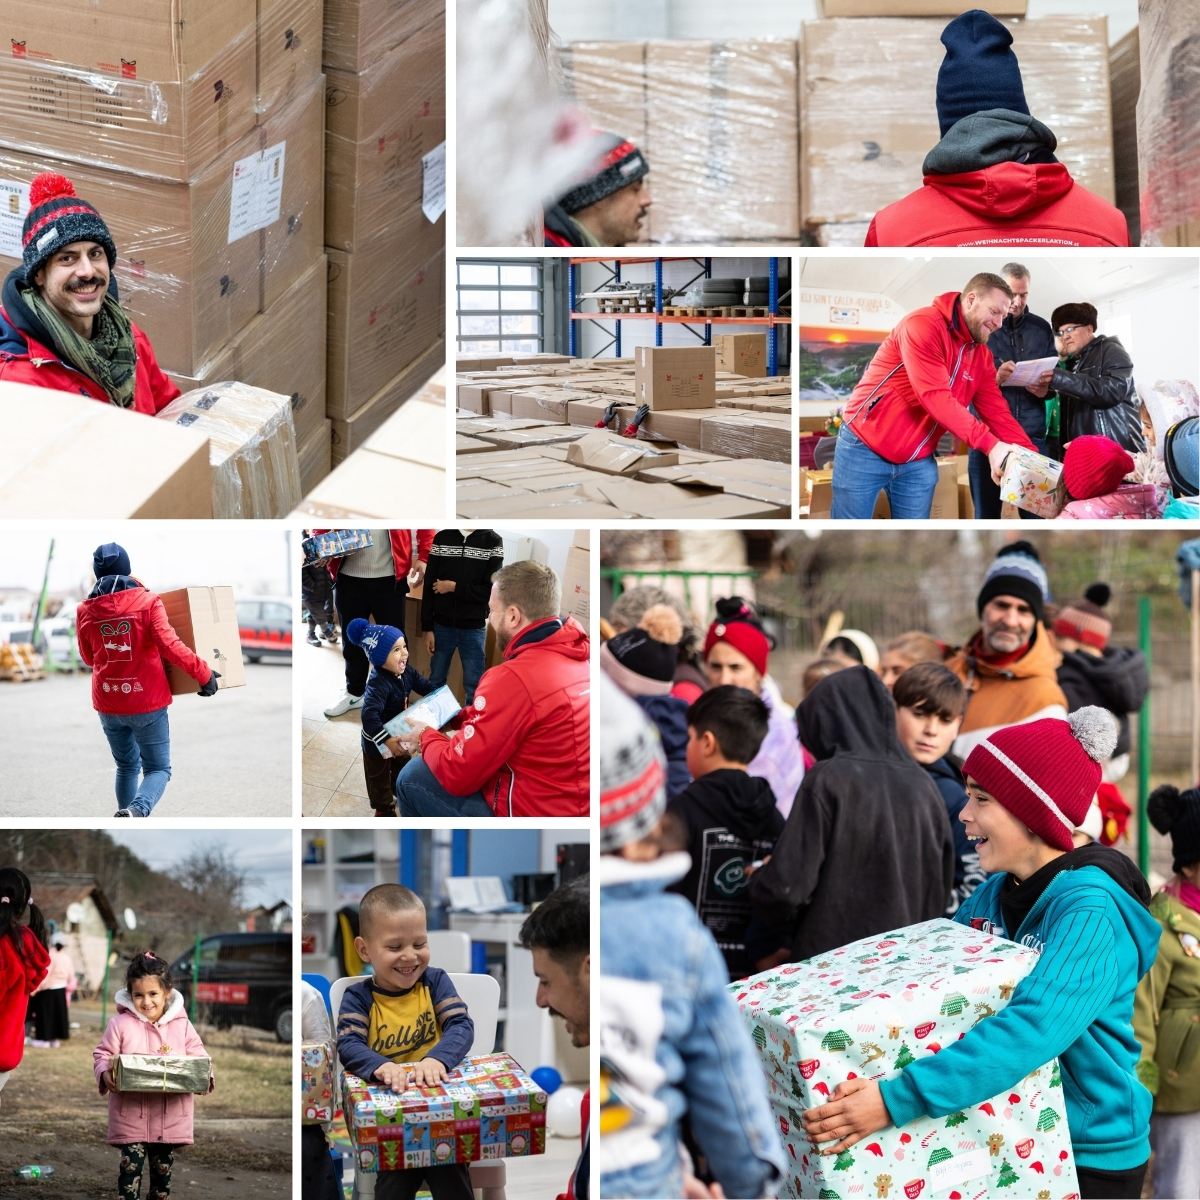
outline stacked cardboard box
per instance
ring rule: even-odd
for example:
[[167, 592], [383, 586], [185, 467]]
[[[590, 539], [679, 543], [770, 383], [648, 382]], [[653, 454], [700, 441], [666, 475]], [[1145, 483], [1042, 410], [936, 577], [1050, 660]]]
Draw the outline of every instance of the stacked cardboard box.
[[1129, 226], [1131, 244], [1140, 243], [1140, 206], [1138, 173], [1137, 102], [1141, 85], [1139, 31], [1136, 26], [1110, 48], [1110, 85], [1113, 126], [1115, 202], [1125, 215]]

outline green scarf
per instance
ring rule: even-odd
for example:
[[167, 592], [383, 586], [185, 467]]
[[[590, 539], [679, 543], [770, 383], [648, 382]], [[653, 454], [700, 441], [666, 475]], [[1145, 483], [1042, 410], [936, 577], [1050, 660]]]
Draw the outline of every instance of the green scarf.
[[20, 288], [21, 297], [49, 333], [52, 346], [63, 360], [81, 371], [101, 387], [114, 405], [124, 408], [133, 407], [136, 372], [136, 356], [131, 324], [127, 315], [111, 295], [106, 294], [101, 308], [94, 318], [92, 338], [86, 338], [64, 319], [60, 313], [33, 288]]

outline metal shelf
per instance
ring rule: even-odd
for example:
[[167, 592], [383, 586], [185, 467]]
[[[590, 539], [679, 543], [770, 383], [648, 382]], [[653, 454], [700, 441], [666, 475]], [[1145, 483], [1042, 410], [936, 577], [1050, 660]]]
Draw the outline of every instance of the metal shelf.
[[634, 320], [641, 319], [656, 320], [660, 323], [707, 324], [735, 324], [739, 323], [759, 325], [780, 324], [792, 324], [792, 317], [769, 314], [764, 317], [716, 317], [710, 318], [668, 315], [646, 312], [599, 313], [571, 312], [569, 315], [572, 320]]

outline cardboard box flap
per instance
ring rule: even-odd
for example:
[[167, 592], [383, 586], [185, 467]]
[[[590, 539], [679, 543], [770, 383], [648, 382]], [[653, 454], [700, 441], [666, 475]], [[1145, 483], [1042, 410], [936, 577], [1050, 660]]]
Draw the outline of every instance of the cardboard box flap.
[[678, 455], [671, 450], [662, 448], [651, 443], [612, 435], [605, 431], [583, 432], [581, 438], [568, 447], [567, 461], [578, 466], [614, 474], [628, 474], [654, 466], [668, 467], [678, 463]]
[[[230, 586], [195, 586], [159, 593], [169, 621], [182, 641], [187, 645], [215, 671], [219, 671], [218, 689], [245, 686], [245, 677], [234, 591]], [[183, 695], [197, 692], [202, 684], [164, 659], [171, 695]]]

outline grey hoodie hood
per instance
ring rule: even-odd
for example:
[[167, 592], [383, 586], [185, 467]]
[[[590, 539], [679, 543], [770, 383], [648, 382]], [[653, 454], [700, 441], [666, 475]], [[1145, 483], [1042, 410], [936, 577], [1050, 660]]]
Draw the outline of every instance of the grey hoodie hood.
[[957, 121], [925, 158], [922, 169], [925, 175], [949, 175], [978, 170], [1004, 162], [1039, 164], [1055, 163], [1056, 136], [1046, 125], [1029, 115], [1006, 109], [988, 109]]

